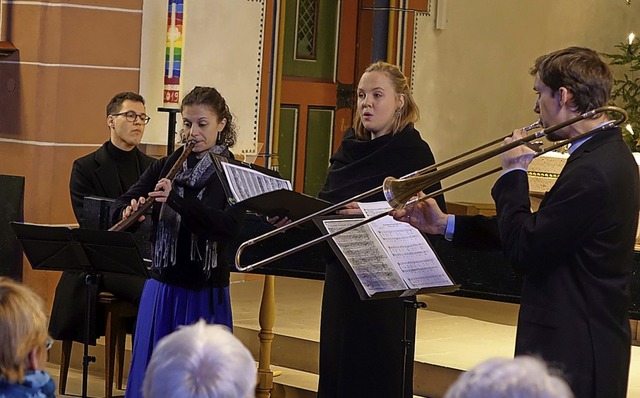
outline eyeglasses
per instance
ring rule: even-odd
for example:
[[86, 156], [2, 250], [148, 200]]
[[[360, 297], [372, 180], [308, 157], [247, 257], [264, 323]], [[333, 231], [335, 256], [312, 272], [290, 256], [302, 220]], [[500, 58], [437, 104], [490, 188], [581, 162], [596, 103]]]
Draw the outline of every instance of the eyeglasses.
[[45, 347], [48, 352], [52, 347], [54, 343], [54, 340], [50, 337], [46, 339], [45, 343]]
[[138, 114], [133, 111], [128, 111], [126, 112], [122, 112], [114, 114], [111, 115], [113, 116], [117, 116], [124, 115], [125, 117], [128, 121], [133, 123], [139, 118], [144, 125], [148, 124], [151, 118], [148, 115], [144, 114]]

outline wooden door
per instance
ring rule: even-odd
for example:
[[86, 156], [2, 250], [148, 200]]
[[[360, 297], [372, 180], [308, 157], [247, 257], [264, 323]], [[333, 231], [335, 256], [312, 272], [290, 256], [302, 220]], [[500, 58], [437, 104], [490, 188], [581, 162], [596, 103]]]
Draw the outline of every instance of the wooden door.
[[280, 126], [271, 145], [271, 152], [275, 154], [273, 162], [283, 176], [293, 181], [294, 189], [316, 196], [325, 179], [330, 156], [338, 147], [344, 130], [351, 125], [353, 88], [356, 75], [356, 42], [358, 1], [346, 0], [289, 0], [284, 3], [285, 13], [282, 72], [282, 79], [280, 103]]

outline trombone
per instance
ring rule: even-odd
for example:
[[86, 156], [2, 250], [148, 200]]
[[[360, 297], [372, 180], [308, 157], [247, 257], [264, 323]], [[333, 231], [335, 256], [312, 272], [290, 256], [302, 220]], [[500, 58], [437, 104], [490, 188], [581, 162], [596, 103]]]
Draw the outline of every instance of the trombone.
[[[235, 266], [240, 271], [249, 271], [273, 262], [319, 243], [335, 236], [386, 216], [386, 212], [364, 219], [345, 228], [319, 237], [297, 246], [248, 265], [241, 265], [241, 257], [245, 249], [269, 238], [305, 223], [318, 216], [330, 214], [350, 203], [359, 201], [382, 191], [387, 201], [392, 208], [397, 209], [414, 204], [418, 199], [410, 200], [419, 192], [447, 178], [505, 152], [521, 145], [527, 145], [533, 149], [532, 141], [546, 136], [551, 133], [580, 121], [593, 118], [597, 115], [610, 112], [618, 115], [617, 119], [610, 120], [591, 130], [568, 139], [557, 141], [545, 148], [536, 148], [536, 157], [596, 133], [624, 123], [628, 117], [627, 112], [622, 108], [611, 106], [602, 106], [557, 124], [534, 132], [526, 136], [496, 148], [487, 150], [479, 154], [474, 154], [502, 141], [511, 134], [502, 137], [449, 159], [411, 173], [400, 178], [387, 177], [381, 186], [372, 189], [340, 202], [269, 232], [243, 242], [238, 248], [235, 257]], [[477, 180], [501, 170], [501, 166], [498, 168], [485, 172], [453, 185], [430, 193], [419, 200], [425, 200]], [[541, 127], [540, 120], [522, 129], [526, 131], [534, 130]], [[462, 159], [471, 155], [475, 155], [467, 159]]]

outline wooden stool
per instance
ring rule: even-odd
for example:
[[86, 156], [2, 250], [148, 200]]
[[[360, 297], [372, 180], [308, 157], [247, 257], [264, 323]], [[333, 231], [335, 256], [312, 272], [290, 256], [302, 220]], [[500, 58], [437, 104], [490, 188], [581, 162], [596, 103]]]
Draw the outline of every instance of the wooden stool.
[[[115, 358], [117, 353], [116, 381], [118, 389], [122, 389], [126, 331], [126, 326], [123, 321], [127, 318], [136, 317], [137, 313], [137, 308], [130, 303], [117, 298], [110, 293], [106, 292], [99, 293], [98, 302], [105, 309], [106, 319], [105, 342], [105, 398], [111, 398], [113, 390], [114, 368]], [[59, 394], [65, 395], [66, 385], [71, 354], [72, 340], [63, 340], [62, 345], [60, 367]]]

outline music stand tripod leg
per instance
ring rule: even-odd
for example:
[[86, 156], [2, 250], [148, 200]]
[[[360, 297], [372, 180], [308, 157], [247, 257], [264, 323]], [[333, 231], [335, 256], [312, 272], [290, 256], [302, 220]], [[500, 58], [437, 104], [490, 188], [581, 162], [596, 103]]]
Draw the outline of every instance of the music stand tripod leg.
[[[415, 340], [415, 328], [413, 336], [408, 336], [408, 329], [407, 325], [409, 313], [410, 310], [416, 311], [418, 309], [427, 307], [426, 303], [418, 301], [408, 300], [404, 300], [404, 314], [403, 337], [402, 345], [403, 349], [403, 360], [402, 383], [401, 382], [402, 389], [400, 397], [410, 397], [407, 393], [407, 375], [409, 366], [408, 361], [409, 359], [408, 350], [414, 350]], [[416, 323], [417, 321], [417, 311], [416, 313]], [[411, 380], [413, 380], [412, 376]]]
[[87, 398], [88, 376], [88, 367], [90, 362], [95, 362], [96, 360], [95, 356], [90, 356], [88, 351], [90, 336], [90, 330], [91, 332], [90, 324], [92, 320], [92, 287], [97, 286], [97, 281], [98, 275], [89, 271], [85, 277], [86, 295], [85, 293], [87, 307], [86, 308], [85, 331], [85, 337], [83, 355], [83, 364], [82, 387], [82, 397]]

